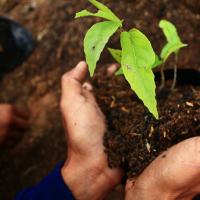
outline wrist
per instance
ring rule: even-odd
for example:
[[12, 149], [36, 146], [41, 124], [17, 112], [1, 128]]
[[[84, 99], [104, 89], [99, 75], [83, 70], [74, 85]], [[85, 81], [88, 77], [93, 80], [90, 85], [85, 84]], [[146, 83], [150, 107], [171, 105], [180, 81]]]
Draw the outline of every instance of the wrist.
[[64, 166], [62, 167], [61, 171], [64, 181], [66, 184], [70, 189], [77, 200], [96, 200], [103, 199], [109, 191], [109, 190], [113, 188], [115, 184], [115, 181], [109, 176], [110, 172], [111, 169], [102, 170], [105, 167], [88, 162], [84, 162], [76, 160], [69, 160], [71, 161], [66, 161]]

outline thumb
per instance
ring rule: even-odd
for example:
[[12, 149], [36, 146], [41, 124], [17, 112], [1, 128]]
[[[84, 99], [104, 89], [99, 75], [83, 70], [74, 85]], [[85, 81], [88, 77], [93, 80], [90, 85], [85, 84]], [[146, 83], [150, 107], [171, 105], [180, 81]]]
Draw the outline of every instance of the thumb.
[[78, 63], [77, 66], [70, 71], [66, 73], [63, 75], [61, 85], [62, 89], [61, 108], [65, 108], [67, 106], [65, 105], [69, 105], [73, 102], [76, 101], [77, 97], [83, 96], [82, 95], [82, 84], [86, 78], [88, 72], [87, 65], [84, 61], [82, 61]]
[[70, 71], [64, 74], [62, 78], [62, 84], [61, 82], [62, 88], [62, 92], [63, 96], [67, 96], [71, 94], [71, 93], [75, 93], [79, 92], [81, 88], [80, 88], [82, 83], [83, 83], [87, 75], [88, 70], [87, 69], [87, 64], [83, 61], [82, 61], [78, 63], [77, 66]]
[[75, 80], [79, 82], [79, 83], [83, 83], [87, 75], [88, 71], [87, 65], [85, 61], [82, 61], [78, 63], [75, 68], [74, 68], [70, 71], [64, 74], [63, 76], [64, 80], [66, 78], [70, 78]]

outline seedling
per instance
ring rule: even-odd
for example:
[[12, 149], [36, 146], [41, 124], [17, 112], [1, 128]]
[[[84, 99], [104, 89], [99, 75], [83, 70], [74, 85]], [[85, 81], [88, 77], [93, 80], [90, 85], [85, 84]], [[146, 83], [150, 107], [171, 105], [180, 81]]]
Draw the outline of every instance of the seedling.
[[157, 120], [158, 118], [157, 104], [155, 91], [156, 87], [154, 77], [152, 69], [160, 63], [160, 61], [156, 55], [152, 47], [151, 43], [148, 39], [142, 32], [135, 28], [125, 32], [122, 28], [123, 26], [123, 20], [119, 19], [110, 9], [101, 3], [95, 0], [89, 0], [89, 2], [95, 6], [98, 10], [95, 14], [87, 10], [84, 10], [76, 14], [76, 18], [90, 16], [99, 17], [107, 21], [97, 23], [90, 28], [86, 34], [84, 41], [84, 50], [87, 63], [89, 67], [90, 75], [93, 76], [98, 61], [102, 52], [110, 38], [120, 29], [120, 41], [122, 50], [109, 49], [110, 52], [116, 60], [120, 63], [121, 67], [117, 73], [118, 74], [123, 74], [133, 90], [134, 90], [138, 97], [142, 100], [144, 104], [154, 116]]
[[165, 85], [165, 77], [164, 72], [165, 64], [169, 57], [174, 53], [175, 55], [174, 75], [173, 82], [171, 88], [172, 91], [175, 88], [177, 79], [177, 74], [178, 60], [178, 56], [180, 49], [187, 46], [187, 44], [182, 43], [182, 42], [178, 34], [176, 27], [170, 22], [166, 20], [161, 20], [159, 24], [159, 27], [162, 29], [165, 36], [167, 40], [167, 42], [165, 46], [163, 48], [160, 56], [162, 60], [161, 73], [161, 84], [160, 89], [162, 89]]

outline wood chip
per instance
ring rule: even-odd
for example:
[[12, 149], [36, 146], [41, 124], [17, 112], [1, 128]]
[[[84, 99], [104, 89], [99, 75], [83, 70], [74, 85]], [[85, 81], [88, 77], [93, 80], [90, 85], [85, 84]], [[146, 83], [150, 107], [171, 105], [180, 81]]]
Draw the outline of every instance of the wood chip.
[[114, 100], [115, 102], [116, 98], [115, 96], [111, 96], [112, 100]]
[[143, 136], [141, 134], [137, 134], [137, 133], [132, 132], [128, 134], [132, 136], [132, 137], [137, 136]]
[[110, 103], [110, 108], [112, 108], [116, 107], [116, 97], [115, 96], [111, 96], [112, 100], [111, 105]]
[[129, 110], [127, 108], [123, 107], [121, 107], [121, 110], [124, 112], [129, 113]]
[[190, 107], [193, 107], [194, 106], [193, 103], [189, 102], [186, 102], [186, 105]]
[[187, 131], [183, 131], [182, 130], [181, 135], [185, 135], [189, 133]]
[[167, 134], [165, 130], [163, 133], [163, 137], [166, 138]]
[[151, 152], [151, 144], [147, 142], [146, 145], [146, 147], [149, 153]]
[[112, 101], [110, 105], [110, 108], [112, 108], [116, 107], [115, 101]]
[[48, 32], [48, 31], [47, 27], [46, 29], [44, 29], [40, 32], [38, 33], [37, 38], [38, 41], [41, 41]]
[[149, 138], [152, 136], [154, 131], [154, 127], [152, 126], [151, 126], [149, 134]]

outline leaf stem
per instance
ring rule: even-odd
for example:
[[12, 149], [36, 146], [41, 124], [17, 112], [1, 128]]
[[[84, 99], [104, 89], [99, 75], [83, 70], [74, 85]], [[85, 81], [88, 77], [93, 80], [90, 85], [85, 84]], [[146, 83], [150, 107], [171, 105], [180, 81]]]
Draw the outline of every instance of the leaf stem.
[[177, 75], [178, 61], [178, 53], [175, 53], [175, 59], [174, 72], [173, 82], [171, 87], [171, 91], [173, 91], [175, 89], [177, 81]]
[[164, 75], [165, 62], [163, 62], [161, 68], [161, 84], [159, 88], [159, 90], [162, 90], [164, 88], [165, 84], [165, 73]]

